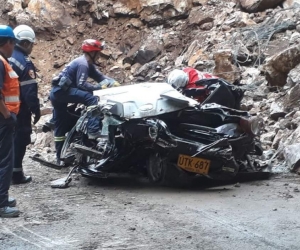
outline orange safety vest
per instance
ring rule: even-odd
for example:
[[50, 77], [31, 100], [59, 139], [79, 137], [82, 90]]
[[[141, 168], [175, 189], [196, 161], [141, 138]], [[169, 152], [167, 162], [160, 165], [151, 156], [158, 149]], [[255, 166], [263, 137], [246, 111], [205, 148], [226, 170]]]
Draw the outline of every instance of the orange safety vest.
[[5, 72], [4, 83], [3, 87], [1, 91], [3, 98], [3, 99], [8, 110], [13, 113], [18, 114], [20, 107], [20, 89], [19, 85], [18, 76], [7, 61], [0, 55], [0, 59], [3, 63], [5, 67]]

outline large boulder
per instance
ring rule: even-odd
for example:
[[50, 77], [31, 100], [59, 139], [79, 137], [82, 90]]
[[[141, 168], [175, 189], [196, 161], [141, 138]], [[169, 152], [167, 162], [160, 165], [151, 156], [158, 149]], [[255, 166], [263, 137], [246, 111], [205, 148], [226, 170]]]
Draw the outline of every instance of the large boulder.
[[263, 144], [265, 144], [272, 145], [273, 141], [274, 137], [275, 139], [276, 133], [273, 131], [266, 133], [261, 135], [260, 139]]
[[134, 62], [143, 65], [151, 61], [152, 60], [162, 52], [163, 46], [158, 40], [155, 39], [150, 41], [149, 42], [141, 47], [137, 52], [135, 57]]
[[279, 129], [274, 139], [273, 138], [272, 148], [277, 150], [280, 144], [286, 140], [292, 132], [288, 129], [284, 129], [284, 130]]
[[300, 143], [298, 143], [291, 145], [287, 145], [283, 150], [283, 154], [286, 161], [286, 164], [289, 169], [293, 171], [298, 171], [298, 170], [300, 167]]
[[189, 46], [187, 50], [182, 56], [182, 61], [183, 63], [187, 63], [194, 54], [195, 56], [195, 53], [201, 49], [200, 44], [198, 40], [194, 40]]
[[200, 26], [206, 23], [214, 22], [215, 14], [214, 10], [206, 11], [208, 10], [203, 11], [201, 6], [197, 8], [193, 8], [189, 16], [189, 22], [191, 25], [195, 25]]
[[142, 9], [140, 14], [142, 20], [150, 25], [159, 25], [165, 22], [166, 20], [177, 17], [183, 17], [188, 16], [190, 10], [192, 9], [193, 5], [192, 0], [140, 0], [141, 7]]
[[273, 8], [277, 6], [283, 2], [285, 0], [239, 0], [239, 2], [241, 9], [249, 13], [261, 12], [267, 9]]
[[299, 107], [300, 97], [300, 84], [298, 84], [296, 85], [287, 91], [286, 95], [284, 96], [283, 100], [281, 100], [283, 108], [284, 107], [285, 112], [290, 112], [294, 110]]
[[283, 4], [284, 9], [285, 8], [300, 7], [300, 0], [285, 0]]
[[207, 55], [206, 55], [202, 49], [201, 49], [197, 51], [189, 58], [188, 65], [190, 67], [195, 67], [199, 61], [202, 61], [203, 62], [208, 60], [209, 59]]
[[267, 58], [266, 63], [263, 68], [263, 70], [265, 73], [267, 81], [270, 86], [283, 86], [286, 84], [288, 75], [291, 70], [297, 66], [300, 62], [300, 45], [296, 45], [288, 48], [281, 52], [269, 58]]
[[203, 5], [207, 4], [209, 0], [193, 0], [192, 3], [193, 1], [193, 5], [198, 6], [199, 5]]
[[141, 10], [141, 5], [140, 0], [119, 0], [121, 1], [116, 1], [116, 2], [113, 6], [114, 13], [118, 15], [133, 16], [134, 16], [138, 15]]
[[230, 50], [220, 50], [216, 52], [213, 55], [215, 63], [215, 67], [213, 73], [215, 75], [228, 81], [229, 82], [233, 83], [240, 80], [240, 76], [239, 69], [234, 65], [232, 51]]
[[234, 21], [230, 20], [229, 21], [229, 26], [232, 27], [244, 27], [249, 26], [256, 25], [256, 22], [251, 19], [250, 16], [252, 14], [244, 13], [246, 12], [236, 11], [234, 17], [235, 15], [235, 17]]
[[54, 138], [52, 132], [49, 132], [45, 133], [37, 133], [37, 135], [36, 139], [34, 143], [35, 147], [42, 149], [42, 148], [49, 147], [54, 149], [55, 148], [54, 143]]
[[277, 121], [280, 117], [284, 117], [287, 113], [284, 110], [284, 108], [281, 102], [272, 102], [270, 109], [270, 118]]
[[300, 126], [298, 127], [297, 128], [297, 129], [292, 132], [287, 138], [282, 140], [280, 144], [280, 148], [282, 148], [282, 149], [288, 145], [292, 145], [295, 144], [300, 143]]
[[112, 67], [109, 70], [109, 75], [110, 75], [114, 76], [114, 80], [115, 79], [119, 82], [121, 83], [126, 82], [128, 75], [126, 74], [126, 70], [123, 69], [125, 68], [121, 65], [116, 65]]
[[158, 40], [154, 39], [150, 39], [150, 41], [146, 41], [143, 45], [138, 44], [131, 49], [126, 55], [123, 60], [123, 64], [127, 63], [132, 65], [136, 63], [143, 65], [151, 61], [162, 52], [163, 47], [162, 43]]
[[10, 18], [16, 20], [17, 24], [26, 24], [32, 27], [36, 30], [54, 30], [52, 29], [59, 30], [65, 28], [73, 24], [72, 19], [67, 8], [58, 0], [33, 0], [27, 1], [25, 7], [25, 12], [22, 6], [23, 1], [20, 0], [10, 1], [12, 3], [9, 14]]
[[293, 69], [289, 72], [287, 82], [290, 86], [293, 86], [297, 84], [300, 84], [300, 64], [298, 65]]
[[144, 80], [147, 76], [149, 77], [145, 80], [149, 80], [151, 76], [153, 76], [156, 72], [158, 64], [156, 61], [151, 61], [153, 62], [150, 62], [146, 64], [141, 67], [135, 72], [134, 76], [139, 76], [144, 78]]
[[180, 44], [182, 40], [182, 38], [179, 33], [173, 32], [169, 32], [165, 34], [163, 34], [162, 38], [164, 46], [164, 49], [167, 51], [165, 52], [170, 52], [175, 51], [178, 46], [178, 44]]
[[20, 0], [6, 0], [5, 4], [4, 4], [0, 7], [0, 11], [2, 8], [2, 12], [5, 13], [9, 12], [14, 11], [22, 10], [22, 6], [21, 2], [23, 1]]

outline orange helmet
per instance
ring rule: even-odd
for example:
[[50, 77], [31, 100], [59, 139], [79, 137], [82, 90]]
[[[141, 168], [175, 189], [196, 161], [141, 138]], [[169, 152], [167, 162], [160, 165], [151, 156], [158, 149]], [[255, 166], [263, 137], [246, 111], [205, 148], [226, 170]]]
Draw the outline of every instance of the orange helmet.
[[92, 39], [86, 39], [88, 40], [84, 40], [81, 47], [82, 51], [87, 52], [100, 51], [104, 49], [105, 42], [103, 42], [101, 43], [100, 41]]

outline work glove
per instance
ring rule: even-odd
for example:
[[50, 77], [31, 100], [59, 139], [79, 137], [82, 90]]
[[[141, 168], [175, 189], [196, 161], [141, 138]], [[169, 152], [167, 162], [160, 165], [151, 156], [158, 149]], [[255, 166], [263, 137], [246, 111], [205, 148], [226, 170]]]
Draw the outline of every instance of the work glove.
[[118, 87], [122, 85], [118, 82], [116, 81], [115, 81], [111, 84], [110, 85], [109, 87]]
[[101, 89], [105, 89], [108, 88], [121, 86], [122, 85], [118, 82], [112, 79], [105, 79], [99, 83], [97, 84], [101, 86]]
[[102, 85], [101, 84], [101, 89], [106, 89], [108, 85], [106, 84]]
[[40, 109], [37, 109], [34, 114], [34, 119], [33, 123], [34, 125], [40, 120], [41, 114]]

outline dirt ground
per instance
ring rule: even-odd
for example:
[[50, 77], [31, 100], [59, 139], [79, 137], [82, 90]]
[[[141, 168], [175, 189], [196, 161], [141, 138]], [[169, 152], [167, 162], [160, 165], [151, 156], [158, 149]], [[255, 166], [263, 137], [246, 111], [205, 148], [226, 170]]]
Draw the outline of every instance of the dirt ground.
[[0, 219], [0, 249], [11, 250], [15, 249], [20, 250], [51, 249], [59, 250], [74, 249], [92, 250], [97, 249], [193, 249], [243, 249], [247, 250], [256, 249], [299, 249], [300, 221], [299, 211], [300, 207], [300, 180], [298, 176], [288, 175], [277, 175], [268, 180], [218, 186], [197, 186], [192, 189], [178, 189], [161, 187], [151, 184], [144, 179], [138, 179], [131, 177], [116, 177], [100, 181], [91, 180], [80, 176], [75, 177], [68, 189], [51, 189], [49, 184], [51, 180], [62, 177], [67, 170], [59, 171], [45, 167], [27, 159], [25, 165], [25, 172], [33, 176], [33, 182], [27, 185], [11, 186], [11, 195], [17, 198], [18, 206], [22, 213], [19, 218], [11, 219]]

